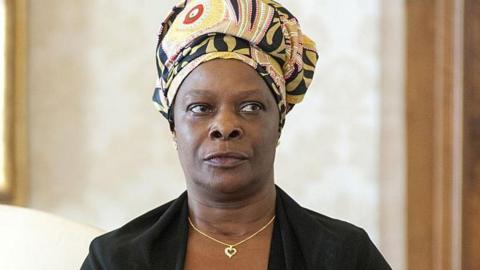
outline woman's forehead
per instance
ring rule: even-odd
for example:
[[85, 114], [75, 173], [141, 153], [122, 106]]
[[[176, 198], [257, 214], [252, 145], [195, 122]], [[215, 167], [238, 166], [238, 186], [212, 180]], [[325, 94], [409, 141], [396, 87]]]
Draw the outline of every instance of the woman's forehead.
[[239, 61], [235, 60], [216, 59], [202, 64], [193, 70], [184, 80], [180, 87], [178, 95], [186, 97], [204, 97], [217, 95], [220, 92], [242, 97], [243, 96], [263, 96], [270, 91], [267, 85], [261, 76], [250, 66]]
[[205, 89], [194, 88], [184, 89], [183, 98], [187, 99], [204, 98], [213, 98], [217, 97], [221, 93], [228, 93], [229, 96], [240, 98], [262, 98], [266, 96], [265, 93], [269, 93], [264, 89], [258, 88], [254, 88], [250, 89], [238, 87], [232, 87], [230, 88], [221, 89], [220, 88], [221, 92], [216, 89], [212, 88], [203, 88]]

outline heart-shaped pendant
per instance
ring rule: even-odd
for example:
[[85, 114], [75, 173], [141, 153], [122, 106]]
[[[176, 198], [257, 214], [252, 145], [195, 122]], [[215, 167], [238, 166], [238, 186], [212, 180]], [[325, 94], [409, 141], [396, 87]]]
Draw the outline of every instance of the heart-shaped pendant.
[[227, 257], [228, 256], [230, 258], [232, 258], [237, 252], [237, 250], [232, 246], [228, 246], [224, 251]]

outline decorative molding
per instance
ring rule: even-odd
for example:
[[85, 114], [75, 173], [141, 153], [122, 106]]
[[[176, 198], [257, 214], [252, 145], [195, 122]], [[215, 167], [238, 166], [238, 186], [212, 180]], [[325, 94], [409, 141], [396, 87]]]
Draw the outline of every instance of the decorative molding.
[[379, 205], [380, 215], [380, 247], [386, 259], [394, 270], [406, 270], [406, 214], [405, 203], [406, 173], [405, 106], [405, 9], [404, 0], [395, 0], [393, 1], [380, 1], [381, 11], [381, 82], [380, 102], [381, 106], [380, 115], [379, 179], [380, 199]]
[[26, 109], [27, 104], [26, 91], [26, 36], [27, 15], [26, 0], [4, 0], [6, 11], [6, 50], [5, 77], [6, 81], [5, 94], [5, 110], [3, 113], [4, 119], [3, 123], [5, 132], [4, 153], [5, 159], [4, 169], [2, 177], [5, 189], [0, 192], [0, 202], [21, 205], [26, 204], [27, 176], [27, 154]]

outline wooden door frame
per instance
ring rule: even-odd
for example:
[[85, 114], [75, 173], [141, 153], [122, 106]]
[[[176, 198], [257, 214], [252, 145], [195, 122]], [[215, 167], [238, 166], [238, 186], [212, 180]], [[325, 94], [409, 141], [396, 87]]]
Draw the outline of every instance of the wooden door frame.
[[406, 0], [406, 97], [407, 139], [407, 269], [435, 270], [454, 269], [480, 269], [479, 259], [480, 249], [480, 234], [478, 227], [480, 220], [480, 108], [480, 83], [478, 73], [480, 69], [480, 1], [476, 0]]
[[463, 46], [464, 50], [464, 76], [463, 80], [464, 88], [464, 108], [463, 112], [464, 116], [463, 139], [463, 178], [462, 219], [462, 269], [466, 270], [475, 269], [480, 269], [480, 158], [480, 49], [480, 0], [465, 0], [464, 13], [464, 42]]

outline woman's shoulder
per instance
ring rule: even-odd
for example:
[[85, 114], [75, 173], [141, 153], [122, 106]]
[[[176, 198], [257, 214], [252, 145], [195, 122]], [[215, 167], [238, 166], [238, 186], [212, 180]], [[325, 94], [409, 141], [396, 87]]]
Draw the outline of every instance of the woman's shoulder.
[[348, 222], [333, 218], [301, 206], [283, 191], [279, 189], [279, 195], [284, 212], [289, 224], [290, 229], [308, 265], [312, 267], [322, 265], [325, 267], [335, 265], [335, 269], [391, 269], [365, 230]]
[[332, 218], [308, 209], [304, 208], [304, 210], [315, 222], [317, 228], [321, 229], [326, 236], [322, 237], [326, 243], [330, 242], [330, 245], [325, 245], [326, 248], [330, 247], [330, 250], [336, 254], [336, 263], [340, 265], [339, 269], [350, 269], [351, 266], [355, 265], [359, 269], [391, 269], [383, 256], [371, 239], [367, 232], [362, 228], [345, 221]]
[[[321, 235], [325, 242], [329, 242], [331, 247], [338, 247], [338, 251], [346, 251], [351, 252], [355, 250], [360, 253], [364, 252], [367, 249], [375, 253], [379, 253], [375, 245], [366, 230], [349, 222], [327, 216], [309, 209], [302, 207], [304, 212], [312, 219], [312, 225], [311, 229]], [[349, 256], [349, 254], [344, 254], [345, 256]], [[340, 254], [344, 252], [336, 252]]]
[[[126, 265], [131, 262], [136, 261], [130, 259], [143, 257], [154, 247], [155, 243], [154, 239], [161, 237], [161, 234], [174, 234], [179, 227], [175, 222], [176, 217], [183, 214], [186, 210], [185, 204], [186, 202], [186, 193], [183, 193], [180, 197], [162, 205], [139, 216], [117, 229], [111, 231], [97, 237], [91, 241], [88, 255], [81, 269], [100, 269], [112, 267], [112, 265], [123, 264], [120, 269], [129, 269]], [[139, 259], [134, 263], [138, 264]], [[167, 238], [164, 242], [169, 242]]]

